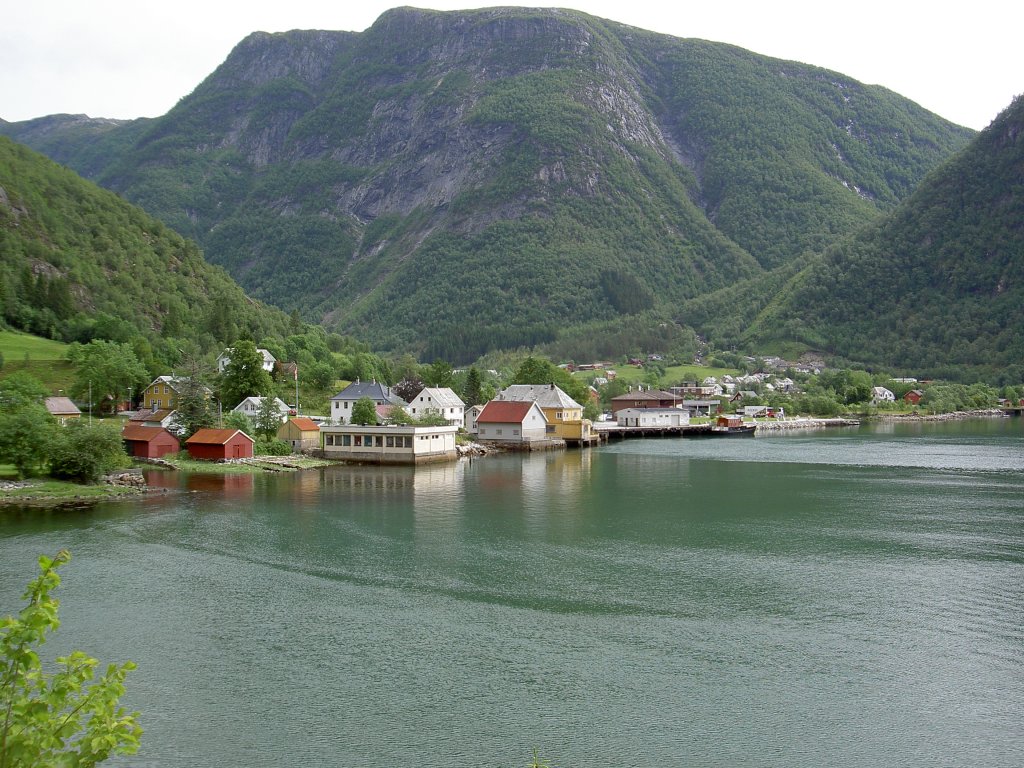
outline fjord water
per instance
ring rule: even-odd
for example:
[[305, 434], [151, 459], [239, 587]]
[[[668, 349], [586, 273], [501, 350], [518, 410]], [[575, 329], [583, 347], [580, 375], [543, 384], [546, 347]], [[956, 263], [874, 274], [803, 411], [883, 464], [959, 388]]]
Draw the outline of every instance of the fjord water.
[[636, 439], [585, 452], [487, 458], [422, 469], [337, 467], [294, 475], [160, 478], [181, 491], [142, 502], [104, 504], [85, 512], [0, 513], [0, 614], [14, 611], [37, 554], [66, 547], [74, 552], [61, 588], [63, 626], [49, 653], [79, 646], [106, 661], [133, 659], [127, 704], [142, 711], [143, 749], [114, 765], [196, 768], [207, 766], [509, 766], [525, 764], [534, 747], [557, 766], [1019, 766], [1024, 747], [1024, 438], [1020, 419], [897, 425], [740, 439]]

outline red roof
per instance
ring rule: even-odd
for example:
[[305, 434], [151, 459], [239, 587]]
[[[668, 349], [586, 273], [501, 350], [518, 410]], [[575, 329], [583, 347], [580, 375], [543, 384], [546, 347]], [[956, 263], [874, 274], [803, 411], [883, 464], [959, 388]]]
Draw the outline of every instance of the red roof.
[[289, 420], [301, 431], [315, 431], [319, 432], [319, 427], [316, 422], [307, 417], [294, 417]]
[[535, 403], [532, 401], [528, 402], [506, 401], [491, 401], [484, 408], [477, 419], [477, 423], [521, 423]]
[[186, 440], [186, 445], [193, 444], [209, 444], [222, 445], [227, 443], [237, 434], [241, 434], [251, 441], [253, 439], [240, 430], [230, 429], [207, 429], [199, 429], [196, 433]]
[[126, 424], [122, 431], [122, 438], [126, 440], [150, 442], [158, 437], [162, 434], [170, 434], [164, 427], [150, 427], [133, 424]]

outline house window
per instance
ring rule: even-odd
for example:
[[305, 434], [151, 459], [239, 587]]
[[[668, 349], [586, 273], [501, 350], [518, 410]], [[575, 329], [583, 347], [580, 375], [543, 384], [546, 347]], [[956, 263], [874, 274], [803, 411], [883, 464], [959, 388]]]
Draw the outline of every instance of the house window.
[[377, 448], [383, 447], [383, 436], [377, 435], [375, 439], [375, 447], [379, 447]]
[[503, 434], [503, 430], [501, 428], [497, 428], [495, 431], [495, 434], [499, 436]]
[[386, 438], [386, 447], [391, 448], [395, 448], [395, 441], [394, 436], [388, 435]]
[[325, 445], [328, 445], [333, 446], [334, 444], [334, 436], [332, 435], [329, 435], [325, 436]]
[[351, 436], [346, 434], [347, 435], [342, 435], [342, 439], [341, 446], [351, 447]]
[[555, 426], [553, 425], [547, 425], [546, 427], [546, 431], [549, 435], [550, 434], [555, 432]]
[[345, 401], [344, 404], [344, 408], [347, 409], [348, 409], [349, 405], [348, 401]]
[[357, 447], [362, 447], [362, 436], [360, 435], [355, 435], [354, 438], [354, 445]]
[[518, 429], [513, 429], [513, 434], [514, 436], [518, 436], [520, 434], [520, 430]]

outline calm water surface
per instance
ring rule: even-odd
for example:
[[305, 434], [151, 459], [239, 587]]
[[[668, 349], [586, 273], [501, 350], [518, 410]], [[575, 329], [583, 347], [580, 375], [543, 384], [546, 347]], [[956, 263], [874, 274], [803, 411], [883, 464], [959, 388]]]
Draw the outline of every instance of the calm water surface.
[[1024, 424], [1015, 420], [893, 426], [744, 439], [635, 440], [587, 452], [489, 458], [417, 470], [337, 467], [287, 476], [160, 478], [182, 492], [142, 502], [105, 504], [83, 513], [0, 513], [0, 613], [14, 612], [37, 555], [66, 547], [74, 552], [60, 591], [64, 624], [49, 653], [76, 646], [108, 661], [133, 659], [127, 703], [142, 712], [144, 747], [136, 757], [113, 764], [189, 768], [232, 766], [522, 766], [535, 746], [557, 766], [1009, 766], [1024, 762]]

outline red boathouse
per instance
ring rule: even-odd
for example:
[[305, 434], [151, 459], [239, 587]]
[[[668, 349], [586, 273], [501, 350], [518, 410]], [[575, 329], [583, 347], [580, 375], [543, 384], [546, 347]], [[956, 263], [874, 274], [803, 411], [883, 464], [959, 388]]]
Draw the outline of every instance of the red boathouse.
[[253, 457], [254, 440], [241, 430], [223, 429], [201, 429], [185, 441], [185, 445], [192, 458], [212, 461]]
[[146, 426], [128, 423], [122, 430], [122, 438], [125, 444], [126, 451], [130, 456], [142, 458], [159, 458], [172, 453], [180, 452], [179, 440], [164, 427]]

